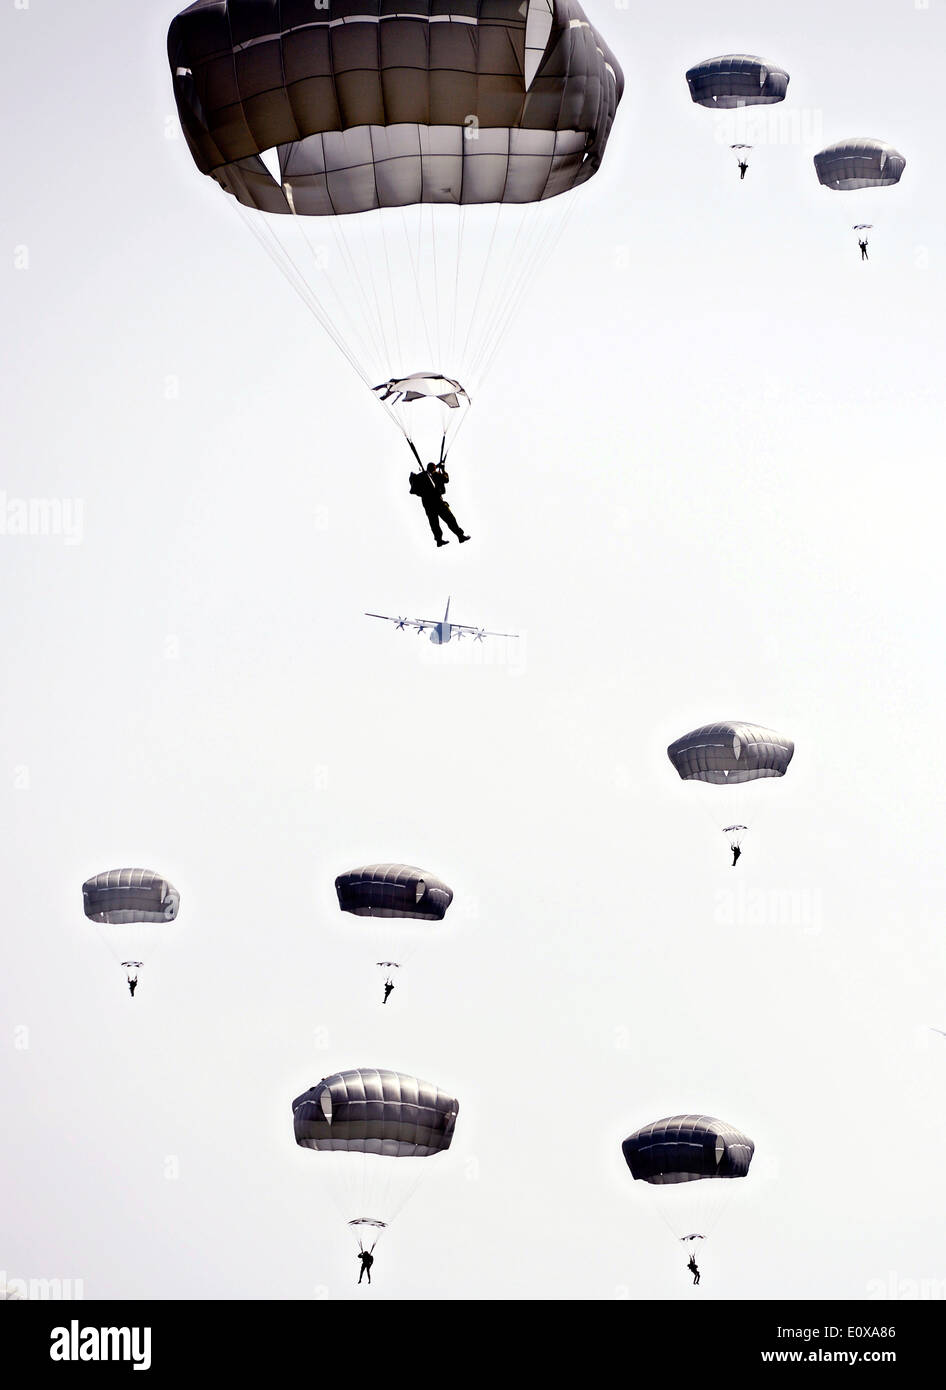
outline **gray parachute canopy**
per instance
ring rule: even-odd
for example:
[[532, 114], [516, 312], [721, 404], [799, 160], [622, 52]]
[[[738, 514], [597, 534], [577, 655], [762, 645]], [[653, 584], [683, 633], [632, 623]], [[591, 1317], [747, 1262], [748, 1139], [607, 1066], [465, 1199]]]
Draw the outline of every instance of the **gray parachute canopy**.
[[295, 1141], [299, 1146], [320, 1151], [340, 1150], [395, 1157], [427, 1157], [449, 1149], [460, 1103], [432, 1084], [408, 1075], [381, 1069], [351, 1069], [323, 1079], [292, 1102]]
[[638, 1130], [623, 1141], [622, 1148], [625, 1160], [634, 1178], [656, 1185], [676, 1184], [708, 1178], [739, 1178], [747, 1175], [754, 1151], [754, 1142], [729, 1124], [703, 1115], [679, 1115], [654, 1122]]
[[[309, 0], [198, 0], [173, 19], [168, 34], [168, 54], [181, 123], [196, 165], [245, 205], [269, 212], [324, 216], [421, 203], [531, 203], [560, 194], [593, 176], [600, 164], [624, 84], [618, 62], [575, 0], [333, 0], [323, 8]], [[277, 146], [281, 180], [273, 177], [264, 158]]]
[[157, 923], [173, 921], [177, 916], [181, 896], [162, 875], [141, 868], [122, 868], [103, 872], [85, 881], [82, 890], [85, 915], [93, 921], [110, 925], [125, 925], [135, 923]]
[[820, 183], [839, 192], [866, 188], [890, 186], [898, 183], [906, 165], [906, 159], [889, 144], [868, 138], [849, 138], [827, 147], [814, 156], [814, 165]]
[[788, 73], [756, 56], [741, 54], [730, 54], [715, 57], [696, 64], [687, 71], [686, 77], [693, 102], [710, 108], [729, 109], [750, 105], [765, 105], [780, 102], [785, 98], [790, 77]]
[[791, 740], [771, 730], [748, 723], [724, 721], [699, 728], [675, 740], [667, 749], [668, 756], [682, 779], [719, 784], [736, 784], [763, 778], [779, 777], [785, 774], [794, 752], [794, 745]]
[[395, 918], [412, 918], [442, 920], [453, 898], [453, 891], [437, 877], [423, 870], [404, 864], [376, 864], [354, 869], [340, 875], [334, 880], [340, 909], [356, 915]]

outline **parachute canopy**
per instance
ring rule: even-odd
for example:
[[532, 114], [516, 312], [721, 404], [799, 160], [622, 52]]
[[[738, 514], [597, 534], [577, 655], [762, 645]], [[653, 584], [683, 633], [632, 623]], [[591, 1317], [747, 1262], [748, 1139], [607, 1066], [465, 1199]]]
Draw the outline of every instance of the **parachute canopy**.
[[408, 377], [399, 379], [393, 378], [373, 388], [382, 401], [392, 401], [398, 404], [406, 404], [423, 399], [435, 398], [452, 409], [459, 409], [461, 400], [468, 401], [467, 393], [458, 382], [434, 373], [415, 373]]
[[125, 925], [135, 923], [158, 923], [174, 921], [178, 914], [180, 895], [162, 875], [141, 868], [123, 868], [102, 872], [83, 883], [83, 901], [85, 916], [96, 922], [111, 925]]
[[[617, 61], [576, 0], [401, 0], [332, 0], [323, 9], [306, 0], [197, 0], [171, 21], [167, 50], [181, 124], [196, 165], [244, 205], [268, 212], [328, 216], [423, 203], [527, 203], [554, 197], [588, 180], [600, 164], [623, 88], [623, 75]], [[270, 171], [274, 147], [278, 152], [279, 180]]]
[[726, 721], [705, 726], [680, 737], [667, 748], [668, 756], [682, 779], [719, 784], [736, 784], [764, 778], [780, 777], [785, 774], [794, 752], [794, 745], [791, 740], [771, 730], [747, 723]]
[[754, 1151], [754, 1142], [729, 1124], [707, 1116], [690, 1114], [674, 1116], [654, 1122], [638, 1130], [623, 1141], [622, 1148], [625, 1160], [634, 1178], [656, 1185], [669, 1185], [695, 1181], [706, 1178], [739, 1178], [747, 1175]]
[[453, 898], [453, 891], [436, 876], [406, 864], [377, 864], [355, 869], [339, 875], [335, 881], [340, 910], [360, 916], [442, 920]]
[[820, 183], [837, 191], [843, 191], [890, 186], [898, 183], [906, 165], [906, 160], [898, 151], [888, 144], [868, 138], [851, 138], [828, 146], [814, 156], [814, 165]]
[[389, 1157], [428, 1157], [449, 1149], [460, 1104], [432, 1084], [408, 1075], [381, 1069], [351, 1069], [323, 1079], [292, 1102], [295, 1141], [299, 1146], [320, 1151], [349, 1151]]
[[693, 102], [710, 108], [729, 109], [752, 105], [765, 105], [777, 103], [785, 98], [789, 81], [789, 73], [758, 57], [741, 54], [728, 54], [706, 59], [687, 70], [686, 77]]

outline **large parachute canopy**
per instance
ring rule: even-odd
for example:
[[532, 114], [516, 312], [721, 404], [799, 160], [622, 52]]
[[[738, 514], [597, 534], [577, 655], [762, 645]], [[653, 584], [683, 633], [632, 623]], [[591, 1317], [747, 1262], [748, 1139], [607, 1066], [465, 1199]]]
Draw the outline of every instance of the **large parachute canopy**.
[[292, 1101], [294, 1132], [297, 1145], [314, 1150], [373, 1154], [390, 1158], [429, 1157], [449, 1149], [460, 1103], [431, 1083], [397, 1071], [358, 1068], [328, 1076]]
[[361, 1248], [371, 1247], [410, 1198], [428, 1165], [417, 1162], [445, 1152], [451, 1145], [460, 1103], [433, 1084], [410, 1075], [386, 1069], [357, 1068], [328, 1076], [292, 1101], [295, 1143], [321, 1154], [319, 1169], [343, 1219]]
[[[553, 248], [552, 220], [534, 215], [536, 206], [583, 185], [600, 166], [623, 87], [623, 74], [609, 47], [573, 0], [375, 0], [213, 0], [198, 0], [171, 21], [168, 54], [180, 120], [196, 166], [248, 210], [252, 230], [370, 388], [410, 376], [443, 376], [472, 393], [517, 310], [531, 271]], [[445, 449], [463, 414], [440, 400], [440, 449]], [[416, 450], [432, 452], [413, 420], [390, 412]], [[426, 401], [415, 397], [418, 421]], [[300, 235], [288, 241], [285, 223]]]
[[[575, 0], [409, 0], [396, 6], [388, 0], [331, 0], [323, 9], [306, 0], [198, 0], [171, 21], [167, 47], [182, 126], [197, 167], [247, 206], [274, 213], [331, 216], [418, 203], [532, 202], [557, 195], [589, 178], [598, 169], [623, 86], [623, 76], [612, 54]], [[260, 156], [276, 147], [281, 178], [275, 178]]]
[[689, 1114], [670, 1117], [651, 1123], [636, 1131], [623, 1141], [622, 1148], [626, 1163], [635, 1179], [654, 1184], [676, 1184], [707, 1179], [738, 1178], [746, 1176], [754, 1153], [754, 1142], [729, 1124], [704, 1115]]
[[843, 140], [824, 148], [814, 156], [814, 166], [820, 183], [836, 191], [846, 191], [891, 186], [899, 182], [906, 165], [906, 159], [889, 144], [869, 138], [860, 137]]
[[442, 920], [453, 898], [453, 891], [436, 876], [425, 871], [405, 864], [374, 864], [348, 871], [336, 877], [335, 884], [340, 910], [362, 916]]
[[137, 868], [121, 868], [102, 872], [87, 880], [82, 887], [85, 915], [93, 921], [111, 925], [171, 922], [177, 917], [181, 897], [164, 876], [149, 870]]
[[722, 109], [735, 109], [750, 105], [770, 105], [784, 100], [790, 78], [788, 73], [777, 66], [753, 55], [729, 54], [706, 59], [687, 70], [686, 78], [693, 102], [709, 108]]
[[669, 745], [667, 752], [681, 779], [720, 784], [735, 784], [765, 778], [780, 777], [785, 774], [794, 752], [794, 745], [791, 740], [766, 728], [743, 722], [724, 721], [696, 729], [682, 736]]
[[127, 867], [105, 871], [87, 879], [82, 888], [84, 913], [88, 919], [108, 929], [99, 935], [126, 971], [129, 985], [135, 982], [145, 954], [151, 956], [163, 933], [160, 929], [177, 919], [181, 896], [164, 876], [151, 870]]

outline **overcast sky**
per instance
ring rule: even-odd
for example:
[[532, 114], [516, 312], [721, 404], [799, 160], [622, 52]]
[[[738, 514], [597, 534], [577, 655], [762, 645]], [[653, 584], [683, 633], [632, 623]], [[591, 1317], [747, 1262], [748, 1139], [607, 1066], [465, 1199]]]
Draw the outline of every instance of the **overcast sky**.
[[[174, 3], [7, 1], [0, 20], [6, 147], [2, 492], [78, 506], [74, 535], [0, 535], [0, 822], [5, 850], [0, 1012], [4, 1101], [2, 1270], [10, 1277], [81, 1278], [87, 1297], [359, 1298], [351, 1242], [320, 1180], [319, 1157], [293, 1145], [290, 1100], [325, 1074], [349, 1067], [390, 1067], [430, 1079], [461, 1100], [455, 1140], [379, 1247], [372, 1297], [860, 1298], [942, 1276], [946, 1061], [943, 921], [942, 310], [946, 263], [941, 101], [946, 5], [850, 0], [587, 7], [624, 67], [627, 87], [601, 173], [581, 189], [557, 253], [524, 302], [452, 456], [452, 505], [474, 542], [435, 551], [407, 482], [405, 443], [191, 159], [178, 130], [163, 42]], [[633, 1128], [681, 1110], [717, 1115], [753, 1136], [757, 1157], [702, 1254], [701, 1292], [619, 1149]], [[398, 859], [435, 871], [455, 889], [455, 903], [384, 1009], [366, 937], [338, 912], [332, 881], [343, 868]], [[681, 732], [719, 718], [761, 722], [796, 740], [788, 776], [765, 787], [735, 872], [707, 796], [677, 779], [664, 750]], [[82, 913], [81, 881], [123, 863], [158, 869], [181, 891], [180, 929], [145, 971], [135, 1000]], [[742, 184], [711, 113], [691, 104], [683, 74], [693, 62], [729, 50], [763, 54], [791, 72], [789, 98]], [[850, 198], [818, 186], [810, 156], [825, 143], [859, 134], [890, 141], [908, 160], [900, 187]], [[437, 617], [450, 593], [456, 619], [523, 634], [518, 646], [445, 649], [361, 617], [364, 610]], [[861, 265], [850, 223], [874, 221], [870, 264]]]

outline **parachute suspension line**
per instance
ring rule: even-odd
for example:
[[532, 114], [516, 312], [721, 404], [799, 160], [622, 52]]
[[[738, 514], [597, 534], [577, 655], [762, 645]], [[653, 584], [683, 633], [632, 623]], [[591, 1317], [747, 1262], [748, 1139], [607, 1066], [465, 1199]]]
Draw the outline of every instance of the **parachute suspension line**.
[[458, 204], [457, 233], [453, 294], [454, 310], [453, 308], [450, 348], [450, 359], [453, 363], [456, 350], [456, 334], [459, 311], [460, 268], [463, 249], [463, 241], [466, 224], [466, 206], [462, 203]]
[[[421, 218], [418, 216], [418, 243], [416, 257], [412, 244], [405, 211], [403, 206], [400, 210], [405, 243], [413, 277], [418, 308], [428, 352], [432, 363], [434, 356], [427, 321], [427, 317], [424, 311], [423, 296], [419, 276], [418, 267], [421, 251], [420, 239], [422, 225]], [[404, 370], [413, 371], [418, 369], [416, 365], [405, 366]]]
[[[380, 226], [385, 268], [385, 283], [382, 287], [382, 295], [386, 287], [396, 356], [396, 361], [388, 355], [384, 369], [379, 375], [379, 381], [412, 369], [398, 366], [403, 356], [400, 316], [395, 296], [396, 288], [391, 263], [388, 241], [388, 221], [384, 209], [379, 206], [374, 212]], [[387, 341], [384, 329], [386, 315], [382, 316], [379, 299], [376, 295], [378, 306], [379, 325], [387, 347]], [[368, 129], [373, 161], [375, 156], [374, 132]], [[367, 240], [364, 225], [362, 225], [362, 243], [367, 252]], [[374, 285], [374, 277], [372, 272], [372, 285]], [[379, 32], [379, 46], [381, 41]]]
[[[491, 315], [490, 327], [471, 363], [468, 374], [471, 383], [480, 385], [486, 380], [529, 286], [554, 253], [577, 204], [577, 200], [567, 199], [563, 208], [548, 223], [538, 244], [519, 266], [515, 252], [522, 246], [528, 248], [535, 222], [541, 216], [549, 216], [545, 204], [529, 204], [520, 216], [509, 259], [513, 269], [497, 286], [495, 300], [498, 310]], [[469, 412], [465, 411], [458, 421], [450, 442], [455, 442]], [[500, 216], [504, 205], [499, 205]]]
[[[365, 291], [366, 274], [360, 270], [353, 254], [353, 250], [339, 228], [339, 219], [320, 219], [331, 232], [338, 255], [347, 274], [348, 286], [353, 286], [361, 306], [361, 319], [353, 302], [350, 288], [344, 293], [334, 285], [330, 277], [326, 277], [334, 293], [337, 317], [348, 324], [358, 337], [362, 349], [361, 356], [372, 368], [386, 360], [385, 344], [382, 339], [382, 317], [376, 303], [374, 309]], [[358, 370], [361, 378], [371, 389], [378, 384], [376, 370], [369, 372], [363, 367]], [[304, 239], [316, 255], [305, 231], [305, 219], [300, 216], [296, 219]]]
[[[533, 278], [540, 273], [556, 250], [577, 206], [577, 199], [568, 199], [565, 208], [552, 217], [546, 230], [543, 244], [536, 248], [531, 257], [521, 269], [518, 276], [518, 282], [505, 303], [505, 312], [495, 332], [492, 345], [486, 346], [480, 356], [482, 364], [478, 367], [479, 379], [485, 379]], [[530, 207], [534, 221], [543, 205], [535, 204]]]
[[717, 833], [722, 832], [724, 826], [742, 817], [736, 815], [731, 803], [720, 803], [718, 798], [709, 796], [711, 792], [718, 788], [694, 782], [694, 804], [699, 806], [701, 814]]
[[[349, 1188], [348, 1211], [344, 1218], [348, 1222], [356, 1218], [366, 1218], [383, 1222], [385, 1229], [392, 1224], [415, 1194], [423, 1176], [422, 1159], [414, 1157], [398, 1157], [361, 1152]], [[376, 1228], [367, 1228], [371, 1233], [369, 1238], [362, 1237], [368, 1249], [381, 1233]]]
[[[369, 347], [373, 350], [379, 362], [384, 360], [383, 348], [379, 334], [380, 329], [374, 318], [363, 284], [364, 277], [359, 272], [349, 247], [340, 229], [338, 218], [321, 219], [327, 222], [335, 242], [336, 248], [348, 272], [349, 281], [355, 285], [363, 308], [365, 329], [370, 337]], [[336, 290], [335, 294], [336, 300], [342, 307], [346, 306], [346, 297]], [[298, 218], [299, 225], [304, 229], [305, 223], [303, 218]]]
[[[464, 204], [411, 208], [416, 223], [409, 224], [406, 209], [377, 209], [365, 215], [381, 219], [379, 249], [374, 227], [357, 214], [351, 227], [339, 218], [322, 219], [322, 236], [315, 236], [300, 213], [287, 220], [294, 236], [279, 231], [267, 215], [252, 215], [234, 198], [234, 204], [247, 226], [365, 385], [372, 391], [387, 375], [420, 369], [421, 363], [401, 359], [405, 350], [414, 353], [426, 343], [430, 369], [456, 376], [468, 390], [476, 388], [491, 367], [537, 269], [549, 259], [573, 210], [575, 200], [566, 198], [561, 217], [552, 217], [544, 204], [500, 204], [476, 209], [476, 225], [482, 232], [472, 244], [473, 216]], [[441, 409], [440, 458], [445, 459], [469, 410], [450, 411]], [[396, 400], [379, 401], [407, 441], [414, 431], [415, 417]], [[402, 236], [410, 267], [404, 267], [399, 245]], [[344, 274], [341, 285], [332, 275], [332, 267]], [[461, 338], [463, 345], [455, 363], [452, 357]], [[327, 266], [323, 240], [328, 241], [330, 258]], [[444, 225], [451, 215], [457, 217], [456, 226]], [[450, 362], [442, 357], [449, 345]]]
[[655, 1205], [658, 1216], [668, 1231], [675, 1240], [680, 1240], [681, 1238], [678, 1233], [666, 1212], [658, 1200]]
[[[316, 245], [310, 238], [306, 229], [306, 220], [293, 213], [293, 225], [298, 232], [303, 243], [311, 258], [313, 271], [308, 277], [300, 270], [300, 275], [308, 293], [320, 302], [324, 315], [334, 324], [339, 321], [337, 307], [334, 314], [329, 312], [329, 308], [318, 295], [314, 287], [316, 272], [331, 292], [333, 304], [337, 306], [342, 297], [332, 278], [327, 265], [322, 262]], [[349, 324], [349, 338], [353, 329], [357, 341], [352, 350], [354, 355], [364, 358], [365, 341], [362, 331], [357, 323], [353, 321]], [[285, 246], [277, 231], [271, 227], [272, 234], [285, 250]], [[347, 336], [339, 326], [334, 331], [342, 337]]]
[[[684, 1194], [680, 1189], [689, 1189], [698, 1185], [693, 1183], [680, 1184], [667, 1189], [658, 1189], [657, 1200], [652, 1203], [661, 1221], [676, 1242], [681, 1243], [693, 1253], [696, 1243], [687, 1238], [695, 1235], [707, 1240], [716, 1230], [732, 1199], [733, 1180], [709, 1178], [699, 1183], [699, 1194], [688, 1191]], [[687, 1208], [687, 1220], [684, 1224], [682, 1211], [673, 1219], [669, 1213], [668, 1204], [659, 1199], [668, 1192], [683, 1198]]]
[[[356, 324], [349, 326], [354, 327], [356, 340], [355, 344], [337, 323], [337, 319], [316, 290], [312, 280], [299, 266], [290, 248], [271, 222], [264, 218], [251, 220], [251, 231], [261, 223], [267, 235], [266, 247], [279, 252], [275, 262], [287, 275], [286, 264], [291, 267], [300, 287], [304, 301], [335, 343], [340, 348], [362, 378], [370, 385], [363, 368], [359, 364], [359, 357], [364, 355], [364, 342]], [[312, 257], [313, 263], [321, 272], [335, 301], [339, 301], [340, 295], [329, 274], [320, 268], [318, 254], [306, 235], [304, 218], [294, 216], [292, 224], [299, 230], [304, 244]]]
[[[359, 1214], [383, 1220], [387, 1228], [394, 1222], [415, 1194], [423, 1175], [423, 1163], [427, 1160], [416, 1157], [395, 1157], [363, 1154], [364, 1164], [364, 1177], [361, 1201], [364, 1208]], [[369, 1211], [367, 1207], [373, 1205], [378, 1209]]]
[[735, 1181], [730, 1179], [710, 1180], [708, 1187], [721, 1189], [717, 1191], [707, 1191], [706, 1195], [707, 1199], [712, 1199], [706, 1201], [701, 1218], [704, 1229], [701, 1234], [708, 1238], [713, 1234], [729, 1207], [733, 1198], [735, 1190]]
[[476, 321], [486, 276], [486, 268], [491, 263], [492, 253], [499, 225], [499, 218], [503, 204], [496, 204], [497, 211], [494, 220], [491, 234], [484, 262], [484, 270], [480, 278], [475, 297], [473, 309], [468, 326], [461, 354], [465, 361], [469, 348], [470, 340]]
[[394, 1164], [398, 1162], [413, 1164], [413, 1171], [410, 1180], [403, 1183], [403, 1187], [396, 1200], [391, 1196], [390, 1191], [395, 1173], [391, 1172], [387, 1186], [386, 1195], [386, 1207], [389, 1225], [399, 1216], [405, 1207], [413, 1198], [420, 1184], [423, 1174], [422, 1164], [429, 1160], [416, 1157], [391, 1160], [392, 1170]]
[[[528, 257], [524, 266], [517, 267], [517, 254], [525, 229], [536, 221], [538, 214], [537, 205], [531, 204], [522, 209], [518, 207], [519, 217], [518, 226], [508, 258], [510, 269], [507, 277], [498, 285], [486, 317], [486, 325], [480, 336], [480, 345], [474, 358], [475, 366], [474, 374], [482, 380], [482, 363], [492, 357], [493, 353], [488, 351], [488, 344], [493, 341], [497, 325], [512, 320], [508, 312], [511, 301], [516, 294], [516, 288], [524, 276], [527, 281], [531, 274]], [[502, 216], [502, 205], [500, 205], [500, 216]]]
[[[370, 273], [370, 258], [366, 252], [364, 259], [369, 266], [368, 274], [359, 267], [350, 245], [340, 229], [340, 219], [322, 219], [331, 231], [337, 251], [347, 271], [349, 282], [355, 286], [362, 306], [363, 324], [360, 331], [356, 315], [352, 313], [349, 298], [338, 290], [329, 278], [338, 306], [349, 311], [349, 318], [362, 346], [362, 357], [377, 364], [376, 376], [382, 376], [389, 362], [389, 355], [383, 331], [383, 320], [376, 292], [374, 310], [365, 289], [365, 280], [370, 280], [374, 289], [373, 280]], [[405, 433], [403, 423], [391, 402], [380, 400], [381, 405], [394, 424]], [[318, 260], [315, 249], [305, 230], [305, 218], [296, 217], [296, 223], [302, 231], [303, 238], [311, 250], [316, 264]], [[364, 369], [355, 364], [360, 377], [370, 389], [379, 384]], [[364, 245], [364, 233], [362, 228], [362, 241]], [[363, 351], [367, 342], [368, 352]]]
[[[324, 1170], [321, 1186], [342, 1225], [349, 1229], [354, 1239], [366, 1249], [371, 1249], [385, 1229], [389, 1228], [415, 1194], [424, 1174], [423, 1164], [426, 1160], [415, 1157], [398, 1157], [368, 1153], [362, 1150], [356, 1153], [332, 1152], [319, 1156]], [[381, 1225], [352, 1226], [357, 1221], [377, 1222]]]
[[234, 198], [234, 204], [249, 230], [284, 276], [303, 303], [318, 321], [363, 382], [371, 389], [372, 384], [346, 341], [334, 326], [314, 292], [308, 284], [289, 252], [267, 226], [268, 236], [261, 233], [256, 224], [256, 220], [249, 217], [239, 202]]
[[[327, 1191], [329, 1200], [341, 1222], [347, 1225], [352, 1218], [352, 1210], [355, 1205], [355, 1193], [350, 1169], [346, 1174], [334, 1163], [335, 1154], [330, 1153], [323, 1156], [333, 1165], [333, 1171], [328, 1171], [328, 1164], [321, 1186], [323, 1191]], [[340, 1174], [344, 1181], [335, 1181]]]
[[[385, 328], [380, 299], [376, 282], [372, 259], [369, 253], [364, 226], [360, 225], [358, 229], [360, 233], [363, 253], [374, 304], [386, 361], [391, 362], [391, 352]], [[378, 208], [377, 212], [381, 214], [384, 210]]]
[[503, 306], [503, 314], [497, 322], [491, 343], [484, 343], [481, 354], [482, 366], [478, 368], [481, 377], [486, 377], [515, 317], [534, 277], [542, 269], [553, 254], [564, 231], [565, 221], [560, 221], [546, 232], [545, 243], [532, 255], [532, 265], [526, 263], [520, 272], [520, 277]]
[[382, 209], [377, 209], [380, 218], [388, 291], [397, 356], [396, 361], [389, 362], [393, 374], [417, 369], [412, 366], [401, 365], [404, 357], [400, 327], [400, 316], [395, 298], [395, 278], [393, 274], [388, 241], [387, 220]]
[[438, 264], [437, 255], [437, 231], [434, 218], [434, 206], [430, 203], [430, 238], [433, 274], [434, 300], [434, 309], [436, 329], [436, 338], [437, 358], [435, 364], [436, 370], [443, 372], [442, 345], [443, 341]]

